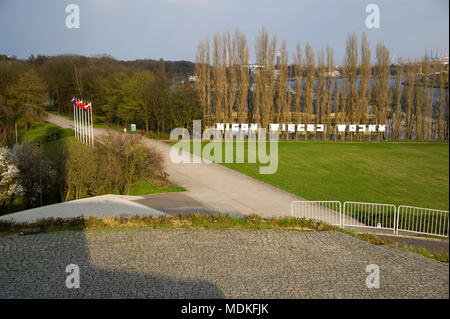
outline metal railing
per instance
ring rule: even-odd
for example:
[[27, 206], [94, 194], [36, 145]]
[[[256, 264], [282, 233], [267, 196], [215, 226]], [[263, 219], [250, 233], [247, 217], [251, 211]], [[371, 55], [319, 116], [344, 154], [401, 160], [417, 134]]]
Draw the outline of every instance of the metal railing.
[[332, 225], [338, 226], [342, 226], [342, 222], [341, 203], [338, 201], [295, 201], [291, 203], [291, 216], [299, 218], [304, 218], [320, 220]]
[[396, 219], [396, 206], [389, 204], [371, 203], [359, 202], [344, 202], [344, 208], [342, 217], [343, 221], [343, 227], [347, 226], [393, 230], [395, 233]]
[[405, 232], [409, 232], [421, 234], [425, 234], [443, 237], [448, 237], [449, 233], [449, 211], [448, 211], [402, 205], [398, 207], [398, 212], [396, 230], [397, 235], [398, 231]]
[[303, 201], [293, 201], [291, 204], [291, 217], [314, 219], [323, 221], [331, 225], [343, 227], [364, 228], [368, 228], [392, 231], [395, 235], [401, 232], [431, 235], [443, 237], [449, 237], [449, 211], [424, 208], [401, 205], [397, 207], [391, 204], [357, 202], [345, 201], [343, 207], [339, 201]]

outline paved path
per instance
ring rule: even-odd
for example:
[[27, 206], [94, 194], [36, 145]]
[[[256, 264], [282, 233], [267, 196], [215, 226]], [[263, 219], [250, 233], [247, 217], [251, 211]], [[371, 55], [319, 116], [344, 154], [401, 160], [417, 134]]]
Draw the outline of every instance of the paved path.
[[[123, 229], [79, 232], [65, 231], [23, 236], [12, 235], [0, 237], [0, 298], [337, 298], [449, 298], [449, 264], [444, 264], [404, 250], [375, 246], [338, 232], [231, 229], [216, 230], [148, 229]], [[77, 264], [80, 269], [80, 289], [67, 289], [65, 285], [67, 275], [65, 271], [68, 264]], [[368, 264], [377, 264], [380, 270], [380, 288], [368, 289], [365, 283], [367, 277], [366, 268]]]
[[414, 236], [409, 235], [409, 236], [402, 235], [382, 234], [383, 235], [378, 234], [378, 236], [398, 243], [414, 247], [419, 249], [421, 248], [426, 250], [431, 253], [449, 253], [449, 239], [442, 239], [426, 238]]
[[53, 217], [57, 217], [68, 218], [77, 217], [82, 215], [86, 217], [95, 216], [100, 217], [105, 216], [138, 215], [150, 215], [157, 216], [164, 215], [164, 213], [156, 209], [149, 207], [137, 202], [144, 197], [134, 196], [108, 195], [103, 195], [54, 204], [26, 210], [8, 215], [0, 216], [0, 220], [11, 220], [17, 222], [33, 222], [39, 219]]
[[198, 201], [193, 199], [189, 194], [189, 192], [176, 192], [172, 193], [154, 194], [140, 196], [136, 201], [138, 203], [156, 209], [165, 213], [172, 214], [174, 213], [179, 214], [188, 214], [193, 213], [210, 214], [214, 214], [215, 211], [205, 206]]
[[[164, 156], [166, 172], [170, 175], [168, 179], [189, 191], [184, 194], [208, 211], [242, 215], [257, 214], [263, 217], [282, 216], [291, 216], [291, 201], [304, 199], [287, 192], [215, 163], [186, 163], [176, 164], [169, 160], [171, 146], [159, 141], [146, 139], [147, 143], [160, 150]], [[73, 128], [73, 121], [63, 117], [49, 114], [48, 121], [65, 128]], [[96, 128], [93, 133], [97, 136], [107, 134], [106, 130]], [[152, 207], [151, 200], [147, 200], [146, 204]], [[182, 156], [195, 156], [185, 152]]]

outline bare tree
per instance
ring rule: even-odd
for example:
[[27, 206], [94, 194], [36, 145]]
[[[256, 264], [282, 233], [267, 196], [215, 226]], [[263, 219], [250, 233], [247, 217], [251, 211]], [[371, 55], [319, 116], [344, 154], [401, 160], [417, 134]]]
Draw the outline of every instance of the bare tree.
[[[333, 92], [335, 85], [335, 78], [333, 74], [334, 59], [333, 55], [333, 51], [331, 47], [327, 46], [326, 50], [327, 56], [327, 71], [328, 77], [327, 77], [326, 110], [326, 123], [327, 129], [326, 138], [332, 135], [332, 108], [333, 96]], [[335, 115], [337, 112], [335, 108]]]
[[422, 68], [422, 64], [418, 63], [416, 66], [415, 77], [414, 88], [414, 92], [415, 100], [414, 98], [415, 120], [415, 136], [416, 140], [424, 140], [423, 132], [424, 134], [423, 125], [423, 110], [424, 98], [423, 83], [421, 83]]
[[376, 62], [374, 78], [375, 99], [376, 115], [377, 113], [376, 120], [377, 124], [387, 124], [387, 118], [390, 112], [391, 99], [390, 76], [390, 57], [389, 51], [382, 41], [377, 44], [376, 55]]
[[209, 44], [208, 40], [202, 41], [198, 44], [195, 66], [196, 86], [203, 111], [203, 118], [206, 119], [209, 112], [208, 96], [209, 94], [208, 80], [209, 72]]
[[[336, 87], [334, 95], [334, 106], [335, 110], [334, 115], [335, 113], [335, 122], [342, 121], [342, 115], [343, 113], [341, 109], [341, 95], [340, 82], [338, 79], [336, 82]], [[337, 132], [335, 132], [335, 140], [337, 137]]]
[[346, 113], [346, 119], [350, 122], [357, 122], [359, 113], [360, 115], [359, 109], [357, 87], [356, 83], [357, 81], [358, 55], [358, 39], [356, 33], [352, 33], [348, 35], [346, 42], [346, 50], [344, 58], [343, 68], [344, 76], [344, 89], [347, 99], [346, 103], [347, 103], [345, 111]]
[[[318, 55], [318, 69], [317, 67], [318, 84], [316, 92], [316, 123], [323, 123], [325, 116], [325, 110], [326, 108], [324, 104], [326, 99], [325, 94], [326, 94], [325, 89], [325, 64], [324, 59], [325, 59], [323, 50], [321, 50]], [[322, 138], [324, 138], [324, 134], [322, 132]]]
[[395, 113], [394, 134], [394, 138], [398, 140], [401, 136], [401, 126], [403, 114], [402, 109], [402, 88], [403, 70], [404, 66], [400, 59], [398, 66], [397, 67], [396, 78], [395, 101]]
[[422, 74], [423, 72], [422, 80], [423, 78], [422, 85], [422, 89], [423, 113], [421, 126], [422, 130], [421, 136], [425, 139], [431, 139], [431, 131], [432, 105], [434, 89], [434, 81], [430, 81], [431, 77], [431, 66], [428, 56], [424, 56], [422, 63]]
[[406, 68], [406, 75], [405, 77], [406, 81], [404, 89], [404, 93], [406, 109], [406, 115], [405, 119], [406, 125], [406, 139], [412, 139], [412, 135], [414, 123], [414, 92], [415, 76], [415, 72], [413, 64], [409, 62]]
[[[313, 114], [314, 92], [315, 72], [315, 57], [313, 51], [311, 47], [308, 42], [305, 48], [305, 86], [304, 90], [305, 118], [305, 123], [311, 123], [312, 118]], [[308, 133], [306, 134], [307, 138], [308, 138]]]
[[249, 52], [245, 35], [237, 29], [235, 31], [235, 36], [237, 56], [237, 66], [238, 88], [237, 104], [238, 122], [243, 123], [247, 120], [248, 116], [248, 99], [249, 77], [248, 63], [249, 57]]
[[297, 41], [296, 52], [294, 56], [294, 65], [295, 85], [296, 83], [295, 92], [294, 102], [295, 112], [295, 121], [296, 123], [300, 123], [301, 117], [301, 108], [302, 80], [302, 49], [299, 41], [298, 43]]
[[275, 56], [277, 39], [274, 35], [271, 41], [269, 39], [269, 35], [266, 29], [263, 27], [257, 37], [255, 45], [256, 57], [256, 63], [262, 67], [256, 72], [255, 79], [255, 94], [259, 95], [254, 100], [259, 104], [255, 104], [256, 112], [259, 108], [262, 127], [267, 128], [274, 115], [274, 111], [273, 104], [274, 100], [275, 74]]
[[235, 102], [237, 87], [237, 51], [236, 38], [231, 36], [229, 31], [223, 36], [224, 46], [224, 52], [226, 71], [226, 85], [225, 108], [225, 122], [234, 122], [233, 115], [233, 111]]
[[368, 120], [369, 107], [370, 97], [370, 83], [372, 75], [371, 56], [371, 52], [369, 44], [366, 36], [364, 32], [361, 37], [361, 51], [360, 70], [359, 93], [358, 97], [359, 113], [357, 116], [358, 123], [366, 123]]
[[439, 78], [439, 103], [437, 121], [437, 126], [438, 130], [437, 135], [438, 140], [443, 140], [444, 138], [444, 115], [445, 93], [445, 77], [444, 68], [442, 67], [440, 71]]
[[285, 123], [291, 120], [290, 116], [291, 100], [291, 96], [289, 92], [290, 86], [288, 87], [289, 74], [287, 44], [284, 40], [280, 52], [280, 63], [278, 67], [277, 96], [277, 121], [281, 123]]
[[216, 33], [214, 36], [213, 47], [213, 67], [212, 71], [214, 91], [213, 98], [214, 102], [215, 116], [215, 120], [219, 122], [225, 121], [223, 108], [226, 94], [226, 77], [225, 58], [223, 54], [223, 45], [222, 36]]

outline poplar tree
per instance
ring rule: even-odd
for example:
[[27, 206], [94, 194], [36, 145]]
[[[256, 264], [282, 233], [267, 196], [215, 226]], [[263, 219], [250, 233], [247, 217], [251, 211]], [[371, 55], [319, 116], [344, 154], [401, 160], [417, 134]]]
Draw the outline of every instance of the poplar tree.
[[[325, 51], [321, 50], [318, 55], [318, 66], [317, 70], [318, 74], [318, 83], [316, 93], [316, 124], [323, 124], [325, 116], [325, 71], [324, 52]], [[322, 133], [322, 138], [324, 138], [324, 133]]]
[[[296, 83], [295, 90], [294, 104], [295, 112], [295, 122], [300, 124], [301, 118], [301, 107], [302, 95], [301, 97], [302, 91], [302, 49], [300, 43], [301, 42], [297, 42], [296, 48], [296, 52], [294, 55], [294, 67], [295, 85]], [[298, 133], [297, 136], [298, 138]]]
[[[327, 91], [326, 95], [327, 99], [326, 104], [326, 125], [327, 129], [326, 138], [331, 136], [332, 130], [332, 112], [333, 104], [332, 106], [333, 98], [333, 92], [335, 85], [336, 80], [332, 73], [334, 64], [333, 51], [331, 47], [327, 46], [326, 50], [327, 56], [327, 71], [328, 75], [327, 80]], [[336, 107], [335, 105], [335, 114], [337, 114]]]
[[233, 114], [235, 102], [237, 87], [237, 48], [236, 41], [235, 37], [232, 37], [229, 31], [223, 35], [223, 41], [225, 62], [226, 78], [224, 87], [226, 87], [225, 106], [225, 122], [234, 122]]
[[237, 72], [238, 80], [238, 89], [237, 104], [238, 122], [243, 123], [247, 121], [248, 115], [248, 102], [249, 74], [248, 64], [249, 56], [249, 52], [245, 35], [236, 28], [235, 34], [235, 38], [237, 50], [238, 58], [237, 56], [238, 66]]
[[415, 78], [414, 87], [414, 94], [415, 98], [414, 102], [415, 116], [415, 136], [416, 140], [424, 140], [423, 131], [423, 109], [424, 99], [422, 78], [422, 74], [423, 68], [422, 70], [423, 65], [418, 63], [416, 66]]
[[437, 136], [438, 140], [443, 140], [444, 138], [444, 115], [445, 87], [445, 83], [444, 70], [445, 69], [441, 68], [439, 76], [439, 104], [438, 108], [437, 125]]
[[396, 78], [395, 101], [395, 113], [394, 134], [394, 138], [398, 140], [401, 136], [401, 125], [403, 116], [402, 107], [402, 88], [403, 70], [404, 66], [400, 59], [398, 66], [397, 65]]
[[357, 88], [356, 82], [357, 82], [358, 54], [358, 41], [355, 32], [348, 35], [346, 42], [346, 50], [344, 58], [343, 68], [344, 76], [344, 89], [347, 100], [346, 103], [347, 103], [345, 111], [346, 113], [346, 120], [353, 123], [357, 122], [359, 113], [359, 108]]
[[257, 70], [255, 78], [255, 93], [259, 96], [254, 100], [259, 104], [255, 104], [255, 107], [260, 110], [261, 127], [267, 128], [274, 115], [274, 110], [273, 106], [274, 102], [275, 74], [275, 56], [277, 39], [274, 35], [271, 41], [269, 39], [269, 35], [266, 29], [263, 27], [257, 37], [255, 45], [256, 57], [256, 63], [262, 67], [262, 69]]
[[196, 87], [199, 97], [202, 108], [203, 113], [203, 117], [205, 120], [209, 112], [208, 101], [207, 97], [209, 94], [209, 87], [207, 86], [207, 82], [209, 67], [209, 55], [208, 57], [209, 45], [208, 40], [204, 41], [206, 42], [201, 41], [198, 45], [195, 64]]
[[357, 123], [367, 123], [368, 119], [370, 96], [370, 83], [372, 76], [371, 56], [371, 52], [369, 44], [366, 36], [364, 32], [361, 37], [361, 51], [360, 70], [359, 93], [358, 97], [359, 113], [357, 116]]
[[285, 123], [291, 120], [290, 116], [291, 96], [289, 92], [290, 86], [288, 87], [289, 74], [287, 44], [284, 40], [280, 52], [280, 65], [278, 66], [277, 105], [277, 121], [281, 123]]
[[390, 112], [391, 99], [390, 76], [390, 64], [389, 51], [382, 41], [377, 44], [376, 55], [376, 62], [374, 78], [375, 99], [376, 115], [376, 124], [386, 124], [388, 116]]
[[406, 139], [411, 140], [412, 136], [414, 124], [414, 116], [415, 118], [414, 109], [414, 103], [415, 81], [415, 67], [410, 61], [406, 68], [406, 81], [404, 89], [404, 93], [406, 108], [406, 116], [405, 120], [406, 124]]
[[[304, 93], [305, 115], [305, 123], [309, 124], [311, 122], [313, 114], [314, 93], [315, 71], [315, 57], [311, 46], [307, 42], [305, 49], [305, 84]], [[309, 134], [307, 132], [306, 137], [308, 138]]]
[[215, 120], [218, 122], [223, 122], [225, 118], [224, 119], [224, 114], [223, 107], [226, 94], [226, 81], [225, 58], [223, 55], [223, 43], [222, 38], [220, 34], [216, 33], [214, 36], [213, 47], [213, 65], [212, 74], [214, 91], [213, 92], [213, 96], [215, 115]]

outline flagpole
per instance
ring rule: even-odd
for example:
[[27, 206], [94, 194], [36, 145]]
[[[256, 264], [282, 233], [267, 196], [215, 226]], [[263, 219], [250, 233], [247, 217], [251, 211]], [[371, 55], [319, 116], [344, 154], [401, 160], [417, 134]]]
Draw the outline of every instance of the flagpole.
[[80, 137], [79, 123], [80, 124], [79, 118], [79, 114], [78, 99], [77, 99], [75, 107], [76, 107], [76, 116], [77, 114], [76, 124], [77, 138], [79, 141]]
[[88, 140], [89, 136], [87, 128], [87, 124], [88, 118], [87, 120], [86, 106], [86, 102], [85, 105], [83, 107], [83, 111], [85, 118], [85, 133], [86, 137], [85, 138], [86, 144], [88, 144]]
[[83, 143], [87, 142], [86, 141], [86, 132], [85, 123], [86, 125], [85, 120], [85, 111], [83, 106], [82, 106], [83, 108], [82, 113], [83, 129]]
[[79, 140], [82, 141], [82, 115], [80, 106], [78, 107], [79, 117]]
[[75, 109], [75, 104], [73, 102], [75, 101], [72, 101], [73, 108], [74, 114], [74, 122], [73, 122], [74, 128], [75, 138], [76, 136], [76, 126], [75, 122], [76, 118]]
[[87, 125], [88, 121], [86, 109], [86, 103], [83, 108], [83, 110], [85, 118], [85, 144], [89, 145], [88, 144], [89, 134]]
[[82, 130], [81, 123], [82, 125], [81, 116], [80, 108], [78, 105], [78, 124], [79, 138], [80, 142], [82, 138]]
[[[86, 113], [87, 117], [87, 143], [90, 147], [91, 142], [90, 139], [91, 141], [90, 134], [90, 122], [89, 117], [90, 119], [89, 110], [88, 108]], [[88, 104], [89, 106], [89, 103]]]
[[[80, 107], [80, 111], [79, 109], [80, 115], [80, 119], [81, 123], [80, 127], [81, 135], [81, 142], [84, 143], [84, 115], [82, 110], [82, 106], [81, 105]], [[82, 103], [80, 104], [82, 105]]]
[[93, 120], [92, 105], [90, 107], [91, 117], [90, 115], [91, 123], [91, 140], [92, 138], [91, 142], [93, 148], [94, 146], [94, 135], [93, 124]]
[[75, 103], [74, 105], [75, 109], [74, 111], [76, 116], [75, 119], [75, 131], [76, 135], [75, 133], [76, 138], [78, 138], [77, 121], [77, 100], [76, 98]]

